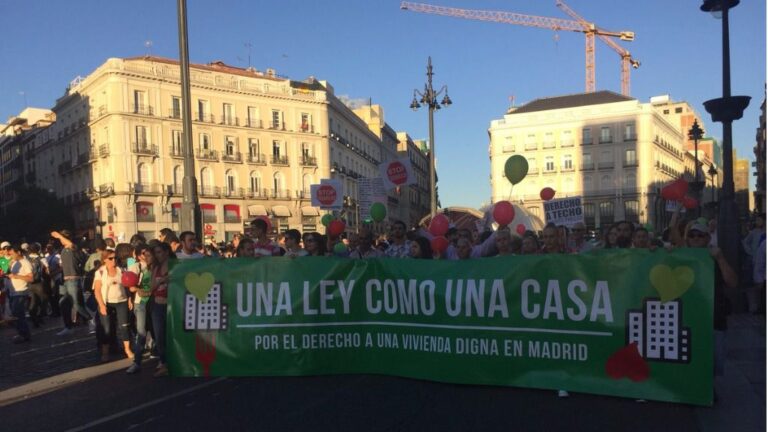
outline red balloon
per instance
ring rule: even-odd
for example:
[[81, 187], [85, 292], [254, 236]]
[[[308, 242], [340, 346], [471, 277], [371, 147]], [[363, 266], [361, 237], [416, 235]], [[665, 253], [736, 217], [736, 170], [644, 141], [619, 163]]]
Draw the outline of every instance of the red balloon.
[[495, 204], [493, 211], [493, 216], [495, 221], [500, 225], [508, 225], [514, 219], [515, 215], [514, 207], [512, 205], [509, 201], [500, 201]]
[[550, 187], [544, 187], [540, 192], [540, 196], [542, 200], [547, 201], [548, 201], [554, 198], [556, 191]]
[[346, 227], [345, 223], [340, 220], [334, 220], [329, 223], [328, 228], [328, 233], [332, 236], [337, 236], [343, 233]]
[[524, 224], [518, 224], [516, 228], [516, 232], [521, 236], [525, 234], [526, 230], [526, 228]]
[[666, 200], [675, 201], [682, 201], [684, 198], [688, 190], [688, 183], [682, 178], [670, 183], [663, 187], [661, 193], [662, 197]]
[[134, 287], [139, 285], [139, 278], [137, 274], [131, 271], [126, 271], [122, 273], [121, 280], [121, 284], [125, 287]]
[[439, 254], [443, 254], [447, 250], [449, 243], [447, 239], [443, 236], [436, 236], [431, 241], [431, 247], [433, 251]]
[[698, 207], [698, 201], [694, 198], [687, 196], [683, 198], [682, 203], [685, 208], [690, 210], [695, 208]]
[[450, 222], [447, 216], [443, 214], [436, 214], [432, 219], [429, 226], [429, 232], [434, 236], [444, 236], [448, 230]]

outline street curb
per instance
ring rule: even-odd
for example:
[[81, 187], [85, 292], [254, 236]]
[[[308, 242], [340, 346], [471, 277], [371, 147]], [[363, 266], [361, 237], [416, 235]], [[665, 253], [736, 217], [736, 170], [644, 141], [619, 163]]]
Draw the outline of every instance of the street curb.
[[2, 407], [32, 398], [78, 383], [119, 370], [128, 368], [133, 360], [125, 358], [121, 360], [76, 370], [39, 380], [3, 391], [0, 391], [0, 407]]

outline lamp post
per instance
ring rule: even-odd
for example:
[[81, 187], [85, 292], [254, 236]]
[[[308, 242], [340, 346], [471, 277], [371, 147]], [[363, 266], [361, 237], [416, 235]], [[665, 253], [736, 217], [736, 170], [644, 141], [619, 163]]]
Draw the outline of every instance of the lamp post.
[[715, 176], [717, 175], [717, 171], [714, 165], [714, 163], [712, 163], [709, 168], [708, 173], [710, 176], [712, 184], [711, 193], [711, 201], [714, 206], [715, 200], [715, 189], [716, 191], [717, 184], [715, 180]]
[[[733, 121], [741, 118], [751, 98], [747, 96], [731, 96], [730, 63], [729, 20], [729, 10], [739, 4], [739, 0], [704, 0], [700, 10], [711, 13], [717, 18], [722, 18], [722, 66], [723, 70], [722, 83], [722, 97], [704, 102], [705, 109], [712, 115], [712, 121], [723, 123], [723, 182], [719, 202], [718, 225], [718, 244], [732, 268], [738, 272], [740, 268], [738, 262], [740, 239], [738, 216], [734, 198], [732, 136], [732, 125]], [[727, 296], [734, 305], [742, 304], [736, 290], [727, 290]]]
[[[437, 194], [435, 164], [435, 146], [434, 135], [433, 114], [435, 110], [439, 110], [443, 106], [450, 106], [452, 102], [448, 95], [448, 89], [446, 85], [442, 86], [438, 91], [433, 90], [432, 79], [433, 73], [432, 69], [431, 56], [428, 57], [427, 74], [428, 80], [423, 92], [413, 89], [414, 96], [410, 108], [415, 111], [422, 106], [419, 102], [428, 105], [429, 131], [430, 161], [430, 189], [431, 193], [430, 214], [432, 218], [437, 212]], [[439, 104], [437, 99], [444, 91], [445, 95]], [[416, 99], [418, 95], [421, 99]]]
[[[700, 180], [699, 172], [698, 143], [703, 136], [703, 131], [699, 125], [696, 119], [688, 133], [689, 139], [694, 140], [694, 157], [695, 161], [694, 168], [694, 182], [689, 185], [694, 192], [698, 201], [701, 202], [701, 193], [704, 187], [704, 182]], [[697, 211], [699, 217], [701, 214], [701, 206], [699, 206]]]

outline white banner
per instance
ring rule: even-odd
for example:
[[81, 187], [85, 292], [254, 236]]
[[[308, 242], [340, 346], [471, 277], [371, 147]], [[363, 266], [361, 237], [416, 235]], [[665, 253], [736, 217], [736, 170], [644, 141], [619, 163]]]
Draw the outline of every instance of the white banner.
[[343, 195], [342, 184], [340, 180], [330, 179], [322, 179], [320, 184], [310, 185], [311, 199], [311, 205], [322, 209], [331, 210], [341, 210], [343, 203]]
[[384, 162], [379, 165], [380, 175], [384, 182], [384, 186], [386, 190], [391, 190], [397, 187], [408, 185], [416, 183], [416, 179], [408, 156], [398, 159]]
[[584, 223], [584, 217], [582, 203], [582, 197], [575, 197], [559, 199], [553, 199], [543, 203], [544, 207], [546, 223], [553, 223], [559, 226], [571, 227], [577, 223]]
[[360, 178], [358, 181], [358, 186], [360, 213], [361, 220], [364, 220], [370, 216], [370, 208], [373, 203], [380, 202], [386, 204], [387, 202], [387, 196], [386, 191], [384, 188], [384, 180], [381, 178]]

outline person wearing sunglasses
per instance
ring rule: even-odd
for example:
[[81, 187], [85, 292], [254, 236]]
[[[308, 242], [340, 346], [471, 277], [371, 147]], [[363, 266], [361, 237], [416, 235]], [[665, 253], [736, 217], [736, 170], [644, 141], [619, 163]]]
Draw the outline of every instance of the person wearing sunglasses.
[[109, 362], [109, 337], [112, 330], [109, 313], [113, 310], [117, 318], [116, 336], [122, 341], [126, 357], [130, 358], [134, 357], [130, 344], [129, 331], [129, 316], [128, 297], [126, 291], [121, 283], [122, 271], [116, 264], [115, 252], [109, 251], [105, 256], [104, 267], [94, 281], [94, 293], [98, 304], [99, 314], [104, 332], [104, 338], [101, 342], [101, 362]]
[[708, 248], [710, 255], [714, 261], [714, 333], [715, 339], [714, 348], [715, 362], [715, 376], [722, 376], [725, 357], [725, 336], [727, 328], [727, 317], [730, 307], [728, 300], [725, 293], [726, 288], [731, 289], [736, 289], [738, 285], [738, 276], [729, 264], [719, 247], [709, 247], [710, 239], [708, 225], [695, 221], [688, 226], [685, 235], [685, 244], [691, 248]]

